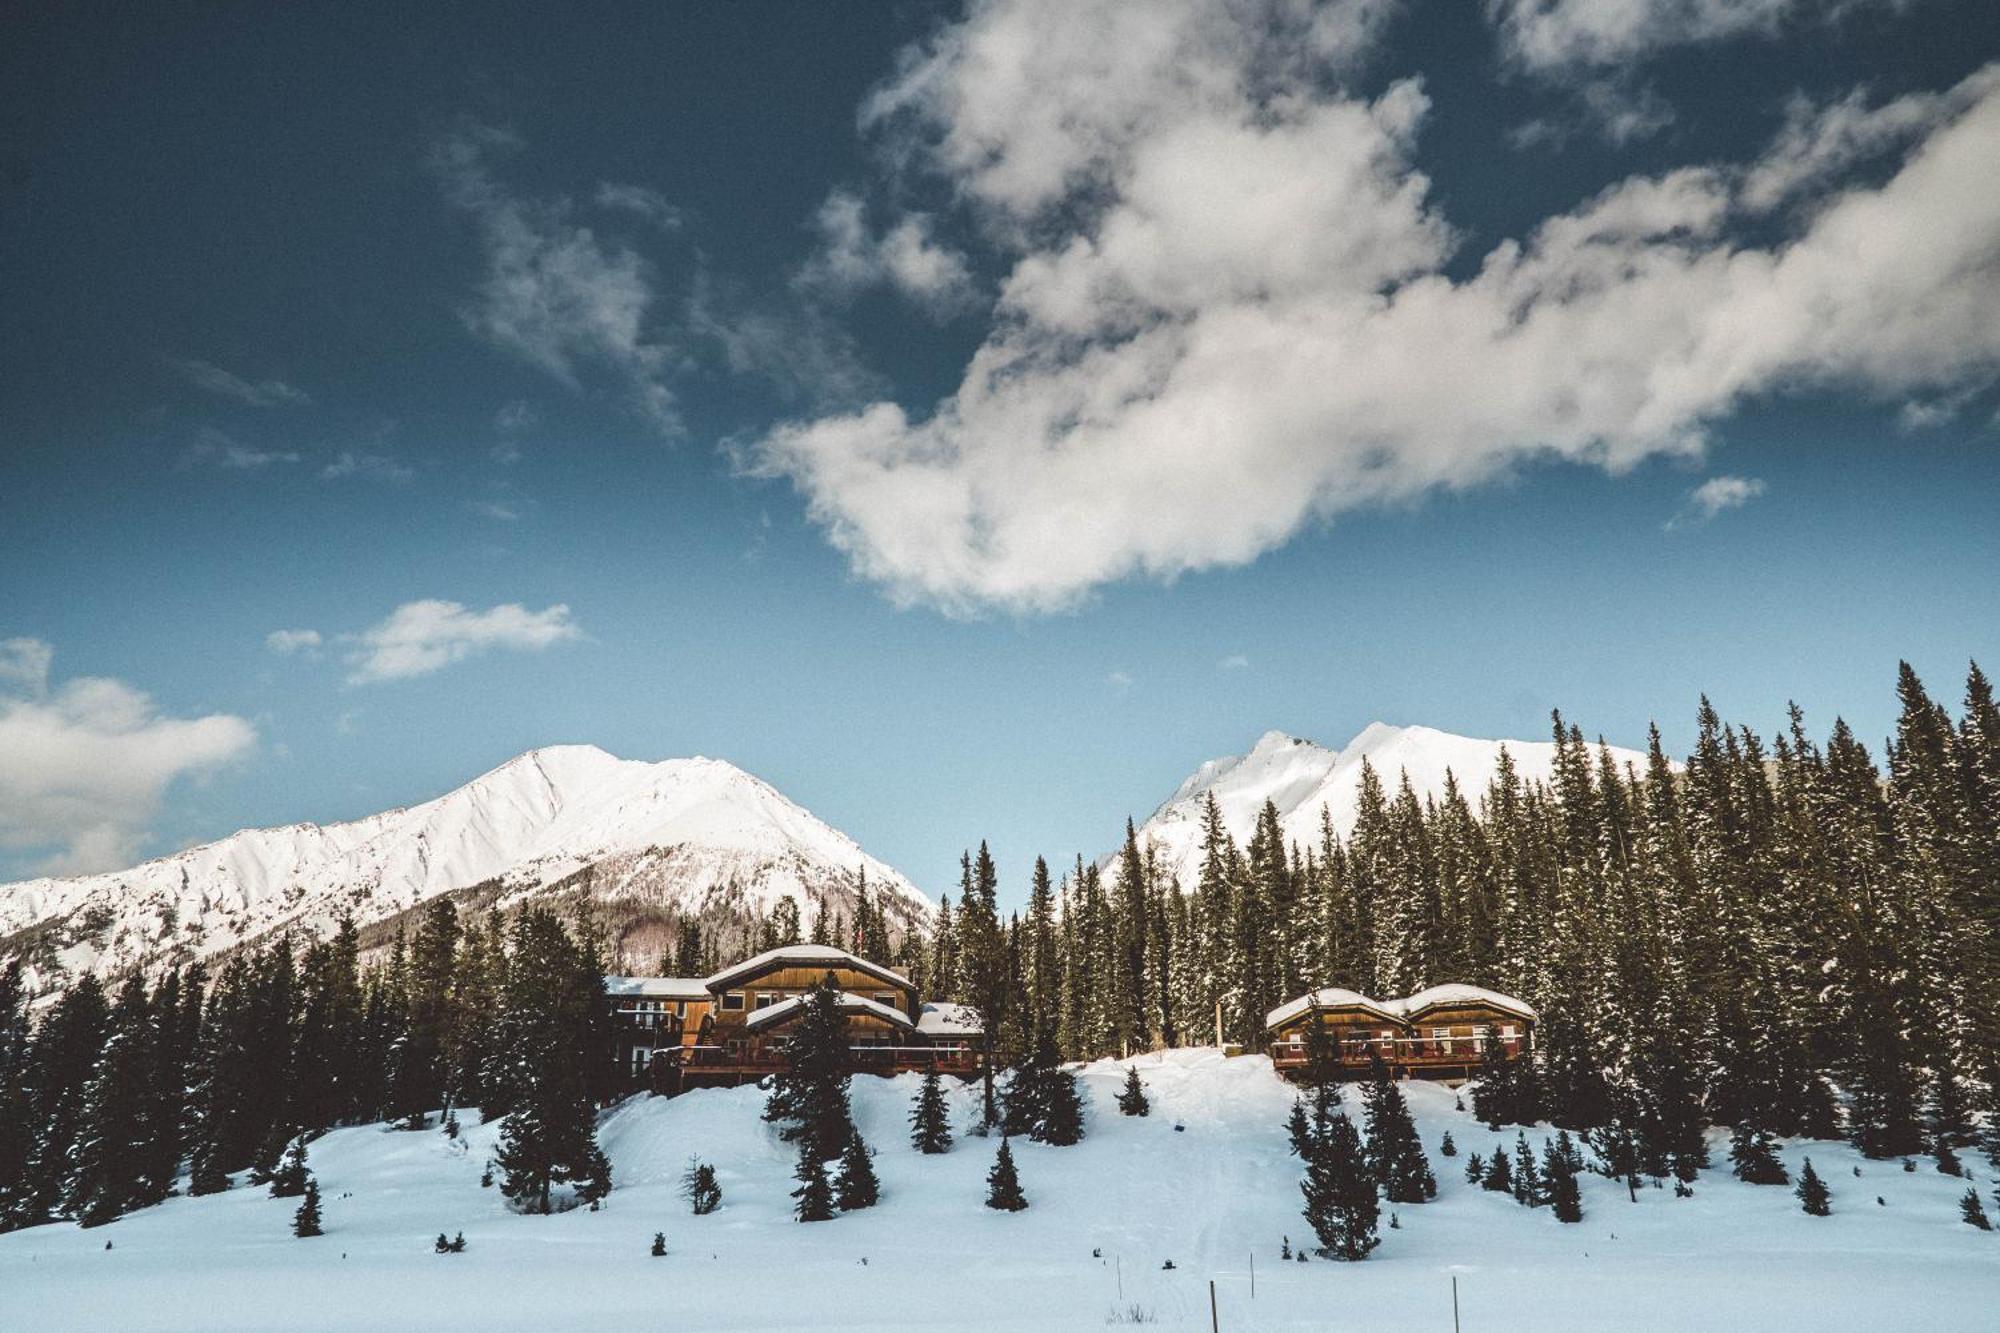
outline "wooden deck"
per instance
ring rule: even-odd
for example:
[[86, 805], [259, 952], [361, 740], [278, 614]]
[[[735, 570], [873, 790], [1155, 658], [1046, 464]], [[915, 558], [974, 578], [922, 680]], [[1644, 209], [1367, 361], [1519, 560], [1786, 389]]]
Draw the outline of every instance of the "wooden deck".
[[[1372, 1070], [1371, 1052], [1379, 1052], [1394, 1077], [1460, 1080], [1476, 1076], [1482, 1060], [1482, 1040], [1470, 1036], [1441, 1039], [1414, 1037], [1381, 1038], [1340, 1042], [1338, 1072], [1343, 1081], [1366, 1078]], [[1278, 1073], [1289, 1076], [1302, 1073], [1307, 1065], [1305, 1041], [1291, 1038], [1271, 1045], [1267, 1050]], [[1520, 1056], [1526, 1048], [1525, 1039], [1518, 1037], [1501, 1041], [1510, 1059]]]

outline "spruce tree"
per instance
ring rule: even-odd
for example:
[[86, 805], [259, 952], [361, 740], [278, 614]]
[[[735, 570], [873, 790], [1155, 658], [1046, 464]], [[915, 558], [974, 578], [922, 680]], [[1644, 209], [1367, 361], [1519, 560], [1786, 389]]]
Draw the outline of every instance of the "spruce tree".
[[984, 1204], [989, 1208], [1004, 1211], [1019, 1211], [1028, 1207], [1028, 1201], [1022, 1191], [1008, 1139], [1003, 1135], [994, 1164], [988, 1174], [988, 1193]]
[[73, 1158], [85, 1128], [89, 1095], [108, 1027], [109, 1013], [101, 985], [94, 975], [85, 974], [58, 999], [36, 1029], [21, 1075], [29, 1138], [27, 1157], [12, 1191], [5, 1223], [11, 1226], [33, 1225], [55, 1218], [70, 1189]]
[[1968, 1188], [1960, 1202], [1960, 1212], [1962, 1220], [1980, 1230], [1985, 1231], [1991, 1230], [1991, 1224], [1976, 1188]]
[[85, 1227], [106, 1223], [149, 1199], [144, 1199], [150, 1114], [156, 1103], [159, 1070], [159, 1034], [143, 982], [135, 975], [124, 986], [109, 1018], [110, 1039], [86, 1091], [67, 1186], [67, 1210]]
[[1504, 1148], [1497, 1145], [1481, 1181], [1483, 1188], [1488, 1191], [1511, 1194], [1514, 1189], [1512, 1165]]
[[1830, 1214], [1830, 1192], [1822, 1179], [1816, 1174], [1809, 1157], [1804, 1160], [1799, 1181], [1795, 1191], [1804, 1212], [1814, 1216], [1826, 1216]]
[[1732, 1133], [1730, 1156], [1734, 1173], [1741, 1180], [1747, 1183], [1763, 1185], [1781, 1185], [1789, 1183], [1789, 1176], [1777, 1153], [1774, 1138], [1768, 1131], [1746, 1120], [1735, 1127]]
[[1479, 1153], [1473, 1152], [1467, 1159], [1464, 1171], [1466, 1182], [1472, 1184], [1479, 1184], [1483, 1182], [1487, 1169], [1486, 1164]]
[[1543, 1170], [1544, 1191], [1557, 1221], [1564, 1223], [1576, 1223], [1581, 1221], [1583, 1216], [1577, 1169], [1574, 1157], [1561, 1151], [1557, 1145], [1549, 1144], [1545, 1154]]
[[1116, 1099], [1120, 1112], [1126, 1116], [1141, 1117], [1149, 1115], [1150, 1107], [1137, 1067], [1129, 1066], [1124, 1088]]
[[693, 1214], [699, 1216], [713, 1213], [720, 1205], [722, 1195], [714, 1166], [692, 1159], [682, 1179], [682, 1194], [689, 1201]]
[[664, 1232], [655, 1232], [649, 1251], [650, 1257], [665, 1257], [667, 1253]]
[[320, 1193], [315, 1179], [307, 1177], [300, 1204], [294, 1215], [293, 1224], [293, 1234], [300, 1238], [308, 1238], [322, 1235]]
[[841, 1157], [835, 1185], [837, 1207], [844, 1212], [872, 1207], [878, 1200], [880, 1191], [879, 1183], [872, 1166], [872, 1153], [866, 1146], [858, 1130], [851, 1135]]
[[1303, 1099], [1296, 1096], [1287, 1121], [1287, 1136], [1291, 1153], [1303, 1160], [1308, 1159], [1311, 1153], [1312, 1135]]
[[1323, 1117], [1315, 1127], [1313, 1150], [1301, 1188], [1305, 1199], [1305, 1216], [1319, 1242], [1321, 1256], [1349, 1261], [1363, 1260], [1379, 1243], [1377, 1232], [1379, 1213], [1376, 1181], [1364, 1157], [1359, 1135], [1345, 1114], [1337, 1113]]
[[1536, 1165], [1536, 1160], [1524, 1131], [1517, 1133], [1513, 1172], [1512, 1191], [1517, 1203], [1527, 1207], [1539, 1207], [1546, 1201], [1542, 1179]]
[[1489, 1031], [1482, 1042], [1480, 1074], [1473, 1088], [1473, 1113], [1491, 1130], [1496, 1131], [1504, 1124], [1525, 1122], [1521, 1100], [1521, 1082], [1519, 1064], [1507, 1055], [1504, 1045], [1495, 1033]]
[[804, 1000], [801, 1014], [783, 1048], [785, 1067], [773, 1077], [763, 1119], [779, 1125], [782, 1141], [801, 1143], [820, 1161], [840, 1154], [854, 1131], [848, 1097], [849, 1049], [839, 1003], [840, 993], [830, 972]]
[[1442, 1136], [1439, 1151], [1443, 1157], [1453, 1157], [1457, 1155], [1457, 1147], [1451, 1133], [1448, 1129]]
[[311, 1178], [307, 1162], [306, 1136], [300, 1134], [292, 1140], [279, 1167], [269, 1178], [270, 1196], [275, 1198], [298, 1197], [304, 1193]]
[[831, 1220], [834, 1215], [832, 1188], [826, 1173], [824, 1161], [815, 1155], [811, 1145], [801, 1138], [799, 1158], [794, 1177], [799, 1181], [799, 1188], [793, 1191], [793, 1197], [798, 1201], [795, 1207], [795, 1219], [801, 1222], [814, 1222]]
[[948, 1152], [952, 1144], [947, 1107], [938, 1072], [932, 1067], [926, 1070], [912, 1114], [912, 1146], [924, 1154], [939, 1154]]
[[1388, 1202], [1403, 1204], [1424, 1202], [1436, 1196], [1437, 1184], [1402, 1092], [1389, 1075], [1386, 1065], [1378, 1055], [1372, 1058], [1371, 1081], [1364, 1094], [1368, 1165]]

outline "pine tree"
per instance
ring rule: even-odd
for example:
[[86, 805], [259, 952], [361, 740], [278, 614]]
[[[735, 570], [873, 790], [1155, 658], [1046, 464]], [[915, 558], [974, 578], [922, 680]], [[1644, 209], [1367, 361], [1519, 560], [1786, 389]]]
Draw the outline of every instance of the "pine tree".
[[1489, 1129], [1497, 1131], [1503, 1124], [1524, 1123], [1530, 1118], [1521, 1105], [1521, 1073], [1516, 1061], [1510, 1058], [1497, 1034], [1489, 1031], [1482, 1042], [1480, 1075], [1473, 1088], [1473, 1112]]
[[1968, 1188], [1960, 1202], [1960, 1211], [1962, 1220], [1980, 1230], [1985, 1231], [1991, 1230], [1991, 1225], [1976, 1188]]
[[280, 1166], [270, 1177], [270, 1196], [276, 1198], [297, 1197], [303, 1194], [311, 1178], [307, 1162], [306, 1136], [300, 1134], [293, 1139]]
[[792, 1195], [798, 1201], [795, 1207], [795, 1219], [801, 1222], [814, 1222], [831, 1220], [834, 1215], [832, 1188], [826, 1174], [824, 1161], [815, 1155], [812, 1147], [808, 1141], [801, 1139], [799, 1159], [794, 1178], [801, 1183]]
[[1439, 1150], [1442, 1156], [1447, 1157], [1457, 1156], [1457, 1147], [1451, 1133], [1448, 1129], [1442, 1136]]
[[1564, 1223], [1576, 1223], [1581, 1221], [1583, 1216], [1576, 1164], [1572, 1156], [1561, 1151], [1557, 1145], [1550, 1144], [1546, 1152], [1543, 1167], [1544, 1191], [1557, 1221]]
[[1315, 1127], [1313, 1150], [1301, 1188], [1305, 1199], [1304, 1213], [1319, 1242], [1318, 1250], [1323, 1256], [1349, 1261], [1363, 1260], [1378, 1244], [1377, 1228], [1379, 1213], [1376, 1182], [1366, 1163], [1357, 1131], [1344, 1113], [1322, 1117]]
[[315, 1179], [308, 1177], [302, 1192], [301, 1202], [294, 1215], [293, 1230], [295, 1237], [308, 1238], [322, 1235], [320, 1193]]
[[783, 1048], [785, 1068], [773, 1077], [763, 1119], [779, 1125], [782, 1141], [802, 1143], [819, 1161], [838, 1156], [854, 1132], [848, 1097], [849, 1049], [839, 1003], [840, 993], [830, 972], [805, 999], [801, 1014]]
[[665, 1257], [667, 1253], [664, 1232], [655, 1232], [649, 1251], [650, 1257]]
[[1483, 1188], [1488, 1191], [1511, 1194], [1515, 1188], [1511, 1163], [1504, 1148], [1496, 1145], [1494, 1153], [1487, 1166], [1481, 1182]]
[[1768, 1131], [1746, 1120], [1735, 1127], [1732, 1133], [1730, 1156], [1734, 1173], [1741, 1180], [1747, 1183], [1765, 1185], [1781, 1185], [1789, 1183], [1789, 1176], [1776, 1151], [1774, 1138]]
[[1287, 1135], [1291, 1153], [1304, 1160], [1310, 1157], [1312, 1143], [1311, 1130], [1303, 1099], [1296, 1096], [1287, 1121]]
[[73, 1157], [86, 1126], [89, 1093], [109, 1023], [109, 1011], [102, 988], [95, 975], [86, 974], [57, 1000], [36, 1030], [21, 1073], [22, 1098], [28, 1109], [29, 1149], [8, 1203], [7, 1226], [26, 1226], [53, 1219], [69, 1191]]
[[1122, 1115], [1140, 1117], [1149, 1115], [1150, 1107], [1136, 1064], [1129, 1067], [1124, 1087], [1116, 1100]]
[[86, 1227], [102, 1224], [145, 1202], [146, 1150], [149, 1130], [148, 1117], [156, 1105], [160, 1036], [143, 982], [134, 975], [123, 988], [109, 1018], [110, 1040], [88, 1085], [67, 1184], [67, 1209]]
[[924, 1154], [941, 1154], [949, 1151], [952, 1141], [946, 1104], [937, 1070], [933, 1067], [926, 1070], [912, 1114], [912, 1146]]
[[693, 1214], [699, 1216], [711, 1214], [719, 1207], [722, 1195], [714, 1166], [692, 1159], [682, 1179], [682, 1194], [690, 1203]]
[[1379, 1054], [1372, 1057], [1371, 1080], [1364, 1094], [1368, 1164], [1387, 1201], [1394, 1203], [1422, 1203], [1436, 1196], [1437, 1185], [1403, 1094], [1391, 1078]]
[[1028, 1207], [1028, 1201], [1022, 1191], [1008, 1139], [1003, 1135], [993, 1167], [989, 1171], [987, 1179], [989, 1188], [985, 1203], [988, 1208], [1004, 1211], [1019, 1211]]
[[841, 1157], [835, 1185], [837, 1207], [844, 1212], [872, 1207], [879, 1200], [880, 1186], [872, 1166], [872, 1154], [857, 1131], [851, 1135]]
[[1830, 1214], [1830, 1193], [1824, 1181], [1816, 1174], [1809, 1157], [1804, 1160], [1800, 1178], [1794, 1193], [1800, 1200], [1803, 1211], [1812, 1216], [1826, 1216]]
[[1546, 1200], [1543, 1183], [1536, 1165], [1535, 1157], [1524, 1132], [1518, 1133], [1514, 1157], [1512, 1191], [1517, 1203], [1527, 1207], [1540, 1207]]
[[1487, 1169], [1486, 1165], [1480, 1154], [1474, 1152], [1468, 1156], [1464, 1172], [1466, 1181], [1472, 1184], [1479, 1184], [1483, 1182]]

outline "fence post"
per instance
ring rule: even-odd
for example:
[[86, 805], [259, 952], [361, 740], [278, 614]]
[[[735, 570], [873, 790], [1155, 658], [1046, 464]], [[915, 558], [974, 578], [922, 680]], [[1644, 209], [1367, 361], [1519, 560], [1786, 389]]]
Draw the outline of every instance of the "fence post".
[[1212, 1278], [1209, 1282], [1209, 1292], [1211, 1299], [1211, 1325], [1212, 1333], [1219, 1333], [1219, 1320], [1217, 1308], [1215, 1282]]
[[1454, 1323], [1454, 1333], [1460, 1333], [1459, 1303], [1458, 1296], [1458, 1282], [1455, 1273], [1452, 1277], [1452, 1303]]

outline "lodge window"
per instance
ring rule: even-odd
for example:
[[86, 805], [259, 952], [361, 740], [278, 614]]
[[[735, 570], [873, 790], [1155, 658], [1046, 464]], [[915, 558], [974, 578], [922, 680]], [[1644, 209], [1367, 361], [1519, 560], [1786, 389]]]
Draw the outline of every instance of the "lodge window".
[[778, 998], [777, 994], [766, 992], [759, 992], [756, 996], [754, 1008], [763, 1009], [776, 1002]]
[[1504, 1025], [1501, 1029], [1501, 1034], [1504, 1039], [1512, 1040], [1518, 1037], [1518, 1028], [1514, 1025]]
[[874, 998], [876, 1002], [888, 1007], [896, 1007], [898, 997], [892, 992], [877, 992]]
[[1452, 1034], [1450, 1027], [1435, 1027], [1431, 1029], [1431, 1036], [1433, 1040], [1440, 1041], [1448, 1040]]
[[739, 1011], [744, 1008], [744, 996], [742, 992], [731, 991], [724, 994], [722, 998], [722, 1006], [724, 1010]]
[[1475, 1024], [1473, 1027], [1473, 1036], [1477, 1039], [1483, 1041], [1492, 1034], [1492, 1027], [1488, 1024]]

